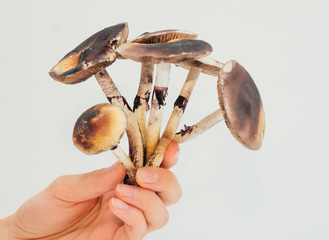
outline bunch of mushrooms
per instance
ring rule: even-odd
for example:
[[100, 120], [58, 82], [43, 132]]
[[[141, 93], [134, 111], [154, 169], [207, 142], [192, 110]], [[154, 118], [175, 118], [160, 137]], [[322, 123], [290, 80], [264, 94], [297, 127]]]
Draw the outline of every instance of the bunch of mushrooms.
[[[165, 30], [150, 33], [146, 32], [135, 38], [127, 41], [128, 35], [128, 23], [122, 23], [104, 29], [94, 34], [63, 57], [49, 72], [50, 76], [57, 81], [68, 84], [75, 84], [86, 80], [94, 75], [106, 97], [109, 103], [100, 103], [88, 109], [78, 118], [73, 131], [73, 141], [77, 148], [87, 154], [96, 154], [110, 149], [127, 170], [126, 183], [136, 185], [135, 175], [138, 168], [144, 166], [152, 166], [159, 167], [161, 163], [168, 144], [172, 141], [183, 143], [198, 136], [224, 119], [227, 126], [235, 138], [245, 147], [252, 150], [257, 150], [261, 147], [264, 135], [265, 121], [261, 97], [257, 88], [249, 73], [237, 61], [230, 61], [224, 64], [207, 56], [212, 52], [211, 44], [197, 39], [197, 34], [188, 31], [176, 30]], [[218, 78], [217, 84], [219, 108], [195, 124], [177, 132], [181, 118], [184, 112], [197, 79], [201, 73], [210, 75]], [[141, 63], [141, 70], [139, 87], [132, 108], [118, 89], [106, 69], [117, 60], [128, 59]], [[160, 133], [163, 110], [165, 105], [172, 63], [189, 71], [187, 77], [178, 97], [174, 103], [172, 113], [162, 134]], [[127, 135], [129, 144], [129, 154], [119, 147], [120, 140], [125, 131]], [[155, 80], [153, 76], [155, 67], [156, 71]]]

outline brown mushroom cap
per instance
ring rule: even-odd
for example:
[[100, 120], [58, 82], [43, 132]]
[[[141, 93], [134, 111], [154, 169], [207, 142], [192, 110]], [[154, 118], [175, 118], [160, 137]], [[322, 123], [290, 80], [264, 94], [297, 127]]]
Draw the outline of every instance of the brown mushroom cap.
[[114, 105], [107, 103], [101, 103], [103, 104], [98, 104], [85, 111], [78, 119], [74, 127], [73, 136], [73, 141], [76, 147], [82, 151], [87, 154], [94, 154], [111, 149], [112, 150], [116, 148], [120, 140], [126, 129], [127, 125], [127, 119], [125, 113], [118, 107]]
[[201, 69], [201, 73], [202, 72], [206, 74], [214, 76], [218, 76], [218, 75], [220, 71], [223, 66], [223, 63], [209, 57], [204, 57], [202, 58], [184, 61], [177, 63], [177, 65], [188, 70], [194, 67]]
[[170, 41], [174, 39], [196, 39], [197, 35], [195, 33], [183, 30], [175, 30], [171, 29], [169, 30], [162, 30], [154, 32], [146, 32], [135, 38], [129, 41], [129, 42], [136, 43], [143, 43], [147, 44], [160, 43], [164, 43]]
[[257, 150], [261, 147], [264, 135], [265, 124], [265, 120], [261, 97], [257, 88], [253, 80], [250, 75], [240, 64], [235, 61], [230, 61], [225, 64], [220, 72], [218, 79], [218, 86], [219, 100], [221, 108], [224, 112], [224, 116], [226, 123], [232, 134], [241, 144], [250, 149]]
[[157, 64], [161, 62], [175, 63], [189, 59], [201, 58], [208, 55], [212, 52], [212, 48], [210, 44], [206, 42], [201, 40], [180, 39], [171, 42], [165, 43], [143, 44], [137, 43], [125, 43], [117, 48], [117, 52], [124, 57], [131, 59], [138, 62], [152, 62]]
[[103, 68], [112, 64], [117, 58], [116, 48], [121, 44], [126, 41], [129, 32], [127, 23], [122, 23], [104, 29], [94, 34], [66, 55], [51, 69], [49, 73], [51, 77], [58, 81], [69, 84], [79, 83], [87, 79], [98, 72]]

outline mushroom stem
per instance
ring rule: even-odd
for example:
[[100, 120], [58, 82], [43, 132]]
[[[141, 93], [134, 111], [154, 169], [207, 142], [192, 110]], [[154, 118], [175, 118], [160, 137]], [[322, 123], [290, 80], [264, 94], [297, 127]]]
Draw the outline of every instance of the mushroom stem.
[[154, 166], [159, 167], [163, 159], [163, 157], [167, 147], [172, 140], [178, 127], [181, 118], [184, 112], [189, 99], [196, 82], [200, 74], [201, 70], [197, 68], [192, 67], [190, 70], [186, 80], [178, 97], [175, 102], [173, 110], [169, 120], [165, 129], [155, 149], [148, 162], [147, 161], [147, 166]]
[[120, 93], [112, 79], [109, 75], [105, 69], [103, 69], [95, 75], [96, 78], [107, 98], [110, 103], [118, 106], [125, 112], [128, 121], [127, 126], [127, 135], [129, 143], [129, 154], [135, 167], [139, 167], [143, 166], [143, 150], [142, 139], [138, 124], [135, 116], [132, 110], [124, 97]]
[[163, 108], [165, 104], [165, 99], [167, 94], [171, 64], [162, 62], [156, 65], [157, 69], [156, 78], [153, 91], [152, 97], [151, 108], [148, 123], [146, 134], [146, 159], [147, 161], [154, 151], [159, 140], [161, 125], [163, 112]]
[[152, 63], [142, 63], [141, 66], [141, 72], [139, 88], [136, 97], [135, 97], [133, 110], [139, 125], [140, 130], [142, 137], [143, 145], [145, 149], [146, 143], [146, 113], [149, 109], [149, 105], [148, 104], [150, 96], [153, 80], [154, 64]]
[[220, 122], [224, 119], [223, 113], [221, 109], [218, 109], [201, 120], [197, 123], [191, 126], [185, 126], [185, 129], [183, 129], [179, 132], [174, 135], [173, 141], [177, 142], [178, 143], [183, 143], [188, 141], [197, 137], [206, 131]]
[[114, 149], [112, 149], [112, 152], [119, 161], [124, 167], [126, 171], [126, 173], [129, 179], [129, 182], [133, 185], [137, 185], [135, 175], [136, 177], [136, 168], [133, 164], [129, 156], [124, 152], [120, 146], [118, 146]]

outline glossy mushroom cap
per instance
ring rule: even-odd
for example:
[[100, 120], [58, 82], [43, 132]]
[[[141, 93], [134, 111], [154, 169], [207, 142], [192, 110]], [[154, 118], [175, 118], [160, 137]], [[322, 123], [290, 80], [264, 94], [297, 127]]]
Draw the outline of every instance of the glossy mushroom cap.
[[73, 136], [73, 141], [76, 147], [86, 154], [95, 154], [104, 151], [108, 150], [112, 150], [116, 148], [120, 140], [126, 129], [127, 125], [127, 119], [125, 114], [119, 107], [107, 103], [103, 103], [94, 106], [84, 112], [78, 119], [74, 127]]
[[188, 70], [194, 67], [201, 69], [201, 73], [202, 72], [206, 74], [214, 76], [218, 76], [219, 73], [223, 65], [223, 64], [214, 59], [213, 59], [209, 57], [204, 57], [202, 58], [184, 61], [177, 63], [177, 65]]
[[168, 42], [174, 39], [196, 39], [197, 36], [198, 35], [192, 32], [181, 30], [160, 30], [162, 31], [150, 32], [146, 32], [135, 38], [129, 41], [129, 42], [136, 43], [143, 43], [148, 44], [159, 43], [163, 43]]
[[90, 37], [66, 55], [51, 69], [49, 73], [52, 78], [58, 81], [68, 84], [72, 84], [81, 82], [87, 79], [101, 70], [101, 69], [110, 65], [116, 60], [117, 56], [116, 49], [118, 46], [126, 41], [129, 32], [127, 23], [122, 23], [117, 25], [106, 28], [96, 33]]
[[118, 53], [125, 58], [131, 59], [138, 62], [144, 62], [142, 63], [151, 62], [157, 64], [161, 62], [175, 63], [189, 59], [201, 58], [208, 55], [212, 52], [212, 48], [210, 44], [204, 41], [200, 40], [179, 39], [174, 41], [166, 43], [143, 44], [135, 43], [125, 43], [118, 47], [117, 50]]
[[250, 149], [257, 150], [261, 147], [264, 135], [265, 124], [265, 120], [261, 97], [257, 88], [253, 80], [250, 75], [240, 64], [235, 61], [230, 61], [225, 64], [220, 72], [218, 80], [218, 86], [219, 100], [222, 111], [223, 110], [226, 123], [232, 134], [241, 144]]

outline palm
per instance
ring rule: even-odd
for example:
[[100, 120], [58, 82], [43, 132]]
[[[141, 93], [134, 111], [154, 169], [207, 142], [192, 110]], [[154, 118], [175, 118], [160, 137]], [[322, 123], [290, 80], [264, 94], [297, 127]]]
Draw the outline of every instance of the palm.
[[77, 237], [80, 239], [100, 239], [96, 236], [113, 236], [124, 223], [110, 212], [108, 203], [110, 198], [114, 197], [114, 192], [112, 191], [98, 198], [78, 203], [71, 203], [61, 199], [55, 198], [44, 192], [37, 195], [25, 203], [16, 214], [20, 229], [21, 229], [20, 234], [25, 237], [29, 234], [28, 238], [47, 239], [74, 239]]

